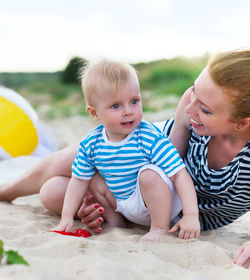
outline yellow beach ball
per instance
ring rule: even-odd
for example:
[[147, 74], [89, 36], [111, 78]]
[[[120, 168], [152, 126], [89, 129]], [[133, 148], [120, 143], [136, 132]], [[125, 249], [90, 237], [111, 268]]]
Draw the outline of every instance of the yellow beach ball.
[[38, 131], [36, 125], [38, 118], [36, 113], [29, 103], [21, 96], [12, 90], [4, 87], [0, 86], [0, 158], [4, 158], [15, 157], [25, 155], [30, 155], [34, 152], [37, 147], [39, 142]]

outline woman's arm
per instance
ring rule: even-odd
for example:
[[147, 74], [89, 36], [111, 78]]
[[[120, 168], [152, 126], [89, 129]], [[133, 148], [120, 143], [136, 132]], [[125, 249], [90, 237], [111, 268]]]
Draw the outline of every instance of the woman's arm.
[[190, 99], [191, 89], [190, 87], [183, 95], [177, 107], [176, 112], [174, 125], [170, 134], [170, 138], [173, 145], [175, 146], [179, 153], [182, 158], [185, 156], [187, 150], [189, 138], [190, 138], [190, 133], [189, 129], [190, 125], [190, 118], [186, 112], [185, 111], [185, 107], [190, 103]]

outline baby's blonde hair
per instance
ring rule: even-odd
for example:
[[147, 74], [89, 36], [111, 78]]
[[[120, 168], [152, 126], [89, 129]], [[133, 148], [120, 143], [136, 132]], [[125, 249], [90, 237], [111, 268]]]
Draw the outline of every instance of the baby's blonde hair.
[[241, 119], [246, 118], [250, 116], [250, 49], [235, 50], [219, 53], [211, 58], [208, 64], [208, 70], [211, 77], [214, 82], [221, 87], [233, 105], [233, 111], [231, 114], [231, 120], [235, 122], [239, 121]]
[[108, 94], [112, 94], [117, 92], [121, 87], [133, 78], [135, 82], [139, 85], [137, 74], [135, 69], [131, 65], [124, 63], [104, 59], [94, 63], [90, 63], [82, 69], [81, 74], [81, 81], [83, 90], [87, 104], [93, 106], [96, 99], [96, 97], [100, 97], [102, 93]]

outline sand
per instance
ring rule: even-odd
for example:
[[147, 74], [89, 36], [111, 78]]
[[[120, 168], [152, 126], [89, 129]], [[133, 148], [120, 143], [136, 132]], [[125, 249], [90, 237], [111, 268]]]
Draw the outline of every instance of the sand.
[[[0, 202], [0, 239], [4, 241], [6, 249], [17, 250], [29, 262], [29, 266], [19, 265], [0, 265], [0, 280], [17, 280], [21, 279], [30, 280], [66, 280], [70, 279], [99, 280], [132, 280], [136, 279], [151, 280], [157, 279], [178, 280], [210, 280], [215, 279], [228, 280], [239, 279], [243, 280], [250, 279], [250, 270], [233, 265], [233, 256], [239, 246], [249, 238], [250, 228], [250, 214], [245, 215], [229, 226], [216, 230], [203, 232], [199, 240], [197, 239], [186, 241], [178, 239], [175, 235], [166, 236], [162, 242], [156, 244], [138, 243], [139, 238], [146, 232], [146, 228], [134, 225], [126, 229], [112, 228], [105, 228], [101, 235], [93, 235], [89, 238], [84, 238], [65, 236], [49, 231], [59, 223], [60, 217], [43, 208], [38, 195], [15, 199], [12, 203]], [[0, 184], [13, 180], [41, 159], [33, 157], [20, 157], [0, 162]], [[75, 228], [86, 227], [76, 220]], [[72, 141], [65, 141], [66, 145]]]

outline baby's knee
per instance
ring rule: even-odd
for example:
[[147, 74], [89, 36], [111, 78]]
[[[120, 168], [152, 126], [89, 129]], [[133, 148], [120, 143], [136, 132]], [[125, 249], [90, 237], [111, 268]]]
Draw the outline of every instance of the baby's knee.
[[139, 175], [139, 184], [144, 186], [145, 184], [145, 186], [154, 184], [157, 180], [161, 179], [161, 178], [158, 173], [151, 169], [146, 169], [142, 171]]
[[158, 188], [162, 188], [168, 191], [170, 191], [168, 183], [167, 183], [159, 173], [154, 170], [150, 169], [146, 169], [142, 171], [139, 176], [139, 184], [141, 189], [148, 190], [153, 188], [155, 190]]

